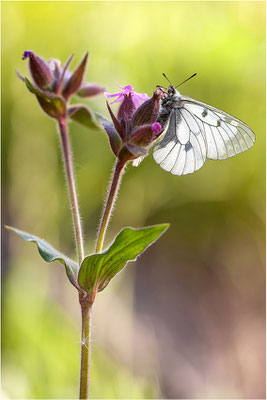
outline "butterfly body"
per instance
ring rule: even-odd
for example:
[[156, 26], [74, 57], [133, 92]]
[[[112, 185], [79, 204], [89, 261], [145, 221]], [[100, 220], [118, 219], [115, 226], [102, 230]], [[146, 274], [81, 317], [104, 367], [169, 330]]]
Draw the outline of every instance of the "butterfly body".
[[235, 155], [246, 150], [252, 146], [255, 140], [255, 134], [248, 126], [238, 119], [216, 108], [203, 103], [186, 96], [181, 95], [171, 84], [166, 95], [162, 98], [158, 122], [162, 125], [163, 131], [163, 139], [153, 148], [153, 155], [154, 159], [163, 169], [176, 175], [185, 175], [194, 172], [203, 166], [207, 158], [215, 160], [221, 160]]

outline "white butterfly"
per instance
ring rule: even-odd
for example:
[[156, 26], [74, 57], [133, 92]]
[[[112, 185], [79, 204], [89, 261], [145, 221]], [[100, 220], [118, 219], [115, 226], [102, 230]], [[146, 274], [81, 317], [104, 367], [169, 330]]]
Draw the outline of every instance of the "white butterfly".
[[163, 139], [153, 148], [153, 158], [163, 169], [170, 172], [175, 175], [185, 175], [193, 172], [201, 168], [205, 162], [207, 158], [214, 160], [222, 160], [242, 152], [253, 146], [255, 139], [255, 135], [251, 129], [244, 123], [238, 119], [216, 108], [203, 103], [186, 96], [181, 95], [171, 84], [161, 102], [160, 115], [158, 121], [163, 127], [165, 133]]

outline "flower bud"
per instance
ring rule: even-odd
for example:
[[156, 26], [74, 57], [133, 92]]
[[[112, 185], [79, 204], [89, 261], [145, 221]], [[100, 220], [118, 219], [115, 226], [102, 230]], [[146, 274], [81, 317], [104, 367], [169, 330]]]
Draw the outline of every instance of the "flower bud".
[[159, 134], [161, 131], [161, 125], [157, 122], [150, 125], [144, 125], [140, 127], [133, 131], [130, 137], [129, 142], [130, 143], [137, 146], [146, 147], [152, 143]]
[[129, 120], [132, 116], [136, 109], [136, 107], [133, 101], [131, 92], [129, 93], [124, 95], [124, 99], [121, 104], [119, 108], [117, 116], [119, 121], [123, 119], [125, 120]]
[[[162, 130], [161, 124], [156, 121], [158, 117], [160, 100], [163, 96], [162, 90], [158, 87], [150, 100], [146, 94], [134, 92], [132, 85], [121, 87], [124, 91], [112, 94], [110, 93], [104, 93], [107, 98], [117, 98], [112, 102], [122, 102], [116, 118], [107, 102], [107, 106], [112, 119], [113, 125], [101, 123], [111, 139], [112, 150], [121, 162], [125, 162], [137, 160], [134, 165], [138, 165], [148, 153], [148, 150], [153, 141], [161, 134]], [[115, 142], [113, 138], [115, 131], [120, 139], [119, 145], [114, 146]], [[140, 101], [145, 103], [140, 105]], [[136, 123], [134, 126], [133, 121]]]
[[100, 85], [89, 83], [85, 83], [87, 84], [82, 85], [78, 92], [77, 93], [78, 96], [83, 97], [89, 97], [97, 95], [104, 92], [105, 90], [104, 88], [99, 86]]
[[57, 59], [51, 58], [48, 62], [53, 78], [53, 80], [51, 86], [52, 92], [57, 93], [59, 85], [61, 80], [62, 72], [61, 61]]
[[34, 81], [39, 88], [45, 88], [49, 86], [53, 79], [52, 74], [49, 67], [41, 58], [36, 55], [31, 51], [25, 51], [23, 55], [23, 60], [27, 58], [29, 58], [29, 66], [30, 72]]
[[76, 92], [77, 92], [81, 85], [83, 78], [86, 66], [88, 55], [88, 51], [79, 65], [73, 73], [70, 78], [65, 85], [63, 89], [62, 93], [65, 99], [68, 100], [71, 95]]
[[136, 111], [133, 116], [132, 122], [132, 126], [134, 127], [139, 126], [146, 124], [151, 124], [157, 120], [158, 112], [159, 114], [160, 100], [164, 94], [160, 88], [157, 88], [150, 99], [144, 102]]

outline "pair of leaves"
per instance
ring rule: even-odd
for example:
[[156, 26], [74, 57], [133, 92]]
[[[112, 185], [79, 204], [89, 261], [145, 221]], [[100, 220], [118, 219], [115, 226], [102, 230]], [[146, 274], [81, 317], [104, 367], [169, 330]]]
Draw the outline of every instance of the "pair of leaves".
[[41, 257], [47, 262], [58, 261], [64, 265], [66, 270], [67, 275], [70, 281], [80, 292], [88, 294], [90, 298], [94, 299], [96, 292], [104, 289], [115, 275], [119, 272], [131, 261], [135, 261], [138, 256], [162, 235], [168, 228], [169, 224], [162, 224], [138, 229], [128, 228], [124, 228], [117, 236], [114, 241], [108, 249], [102, 253], [94, 254], [85, 257], [80, 266], [75, 262], [54, 248], [46, 241], [30, 234], [11, 227], [6, 227], [10, 230], [16, 233], [25, 240], [36, 243]]

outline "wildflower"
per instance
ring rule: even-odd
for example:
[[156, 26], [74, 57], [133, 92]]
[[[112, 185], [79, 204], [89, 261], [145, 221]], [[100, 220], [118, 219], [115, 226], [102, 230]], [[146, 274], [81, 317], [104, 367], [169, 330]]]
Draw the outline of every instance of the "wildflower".
[[25, 51], [22, 60], [29, 59], [29, 67], [33, 82], [32, 84], [27, 78], [20, 77], [24, 80], [29, 91], [36, 95], [36, 97], [42, 109], [50, 116], [57, 119], [64, 118], [68, 116], [85, 125], [91, 127], [96, 125], [93, 119], [93, 113], [89, 108], [83, 105], [78, 105], [68, 108], [68, 102], [71, 96], [76, 94], [80, 97], [91, 97], [104, 92], [104, 88], [95, 84], [87, 83], [83, 83], [83, 80], [88, 57], [88, 51], [74, 72], [69, 71], [68, 68], [74, 55], [71, 55], [65, 65], [61, 67], [61, 61], [52, 58], [47, 63], [32, 51]]
[[123, 91], [112, 94], [105, 92], [107, 98], [117, 97], [112, 103], [121, 102], [116, 117], [107, 101], [107, 107], [111, 117], [112, 122], [97, 114], [98, 119], [103, 126], [109, 137], [111, 147], [115, 155], [123, 162], [143, 158], [148, 154], [148, 150], [151, 145], [158, 137], [162, 131], [161, 125], [156, 121], [158, 116], [160, 104], [160, 100], [164, 95], [161, 89], [157, 88], [150, 99], [147, 94], [134, 92], [133, 87], [129, 85], [123, 87], [118, 85]]

